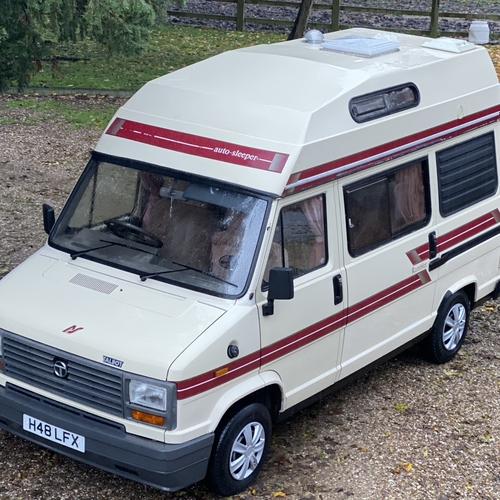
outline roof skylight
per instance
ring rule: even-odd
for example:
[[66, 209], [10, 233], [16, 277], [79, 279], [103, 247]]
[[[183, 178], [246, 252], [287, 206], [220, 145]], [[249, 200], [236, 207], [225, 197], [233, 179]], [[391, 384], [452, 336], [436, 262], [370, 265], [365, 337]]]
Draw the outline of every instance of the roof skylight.
[[349, 36], [341, 38], [327, 41], [322, 43], [321, 46], [323, 49], [358, 56], [369, 58], [376, 57], [385, 54], [395, 52], [399, 50], [399, 43], [395, 41], [382, 40], [373, 38], [354, 36]]

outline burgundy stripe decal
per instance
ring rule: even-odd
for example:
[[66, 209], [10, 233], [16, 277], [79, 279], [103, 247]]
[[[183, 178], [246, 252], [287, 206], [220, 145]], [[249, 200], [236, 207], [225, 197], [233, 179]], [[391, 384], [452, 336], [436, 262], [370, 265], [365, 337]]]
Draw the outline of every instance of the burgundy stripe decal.
[[191, 397], [223, 384], [295, 351], [335, 331], [349, 323], [355, 321], [368, 314], [394, 301], [431, 281], [430, 276], [425, 270], [373, 296], [366, 299], [345, 311], [333, 315], [262, 349], [261, 351], [250, 354], [239, 360], [229, 363], [223, 367], [228, 369], [226, 374], [219, 376], [214, 375], [218, 370], [212, 370], [187, 380], [176, 382], [178, 390], [177, 398], [181, 400]]
[[494, 211], [486, 214], [468, 223], [453, 230], [438, 238], [437, 243], [437, 249], [439, 253], [479, 233], [497, 224], [500, 219], [499, 209], [495, 209]]
[[370, 313], [394, 301], [427, 283], [431, 280], [427, 271], [422, 271], [421, 273], [414, 275], [403, 281], [394, 285], [391, 287], [363, 300], [359, 303], [353, 306], [348, 308], [347, 321], [349, 323], [353, 322]]
[[[176, 382], [177, 388], [177, 399], [185, 399], [214, 388], [260, 367], [260, 353], [257, 351], [217, 369], [202, 374], [187, 380]], [[225, 374], [216, 377], [216, 372], [223, 368], [229, 368]]]
[[[442, 252], [482, 232], [487, 229], [492, 227], [500, 223], [500, 209], [494, 209], [494, 210], [467, 223], [437, 238], [437, 251]], [[412, 264], [415, 265], [429, 258], [429, 248], [427, 242], [414, 249], [406, 253], [407, 256]]]
[[415, 265], [429, 258], [429, 247], [428, 243], [426, 243], [406, 253], [407, 256], [412, 264]]
[[107, 130], [106, 134], [174, 151], [252, 168], [278, 173], [282, 172], [289, 155], [240, 145], [159, 127], [120, 118], [116, 118]]
[[500, 119], [500, 104], [482, 111], [473, 114], [463, 119], [457, 119], [435, 127], [347, 156], [307, 169], [297, 174], [292, 174], [285, 189], [285, 193], [290, 193], [294, 191], [298, 191], [336, 179], [398, 157], [462, 134], [474, 129], [494, 122]]
[[290, 353], [331, 333], [345, 325], [346, 321], [346, 315], [344, 310], [304, 329], [262, 349], [261, 354], [261, 364], [266, 364]]

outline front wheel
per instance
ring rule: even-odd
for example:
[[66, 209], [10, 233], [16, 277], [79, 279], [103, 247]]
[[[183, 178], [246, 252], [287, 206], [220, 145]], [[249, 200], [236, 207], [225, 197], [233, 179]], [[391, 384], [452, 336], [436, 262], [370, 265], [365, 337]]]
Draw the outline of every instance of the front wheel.
[[427, 342], [426, 348], [430, 360], [436, 363], [444, 363], [452, 359], [460, 349], [465, 339], [468, 326], [471, 306], [470, 301], [467, 295], [464, 291], [460, 291], [446, 299], [437, 315], [436, 320], [429, 336], [426, 340]]
[[254, 403], [245, 407], [236, 413], [225, 423], [217, 434], [213, 453], [210, 461], [208, 474], [207, 478], [213, 491], [221, 496], [229, 496], [242, 492], [254, 482], [267, 456], [272, 432], [272, 424], [269, 411], [263, 404]]

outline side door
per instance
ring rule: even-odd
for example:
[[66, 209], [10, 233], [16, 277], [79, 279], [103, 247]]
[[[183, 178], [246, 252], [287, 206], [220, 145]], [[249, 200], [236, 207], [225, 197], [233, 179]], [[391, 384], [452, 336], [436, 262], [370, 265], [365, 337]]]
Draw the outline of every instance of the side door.
[[343, 181], [339, 195], [343, 199], [345, 246], [345, 265], [349, 286], [347, 298], [348, 303], [347, 320], [342, 358], [342, 379], [410, 342], [431, 327], [434, 319], [433, 306], [435, 283], [428, 270], [429, 258], [429, 235], [435, 231], [434, 219], [431, 209], [428, 157], [418, 157], [411, 161], [406, 160], [392, 166], [385, 166]]
[[[261, 369], [276, 371], [281, 378], [285, 394], [285, 408], [289, 408], [331, 385], [338, 379], [341, 347], [345, 318], [346, 302], [345, 273], [341, 266], [337, 233], [338, 229], [337, 210], [338, 201], [333, 198], [333, 190], [322, 189], [281, 200], [278, 216], [272, 229], [274, 235], [268, 246], [268, 260], [262, 275], [262, 285], [257, 295], [261, 332]], [[264, 315], [263, 307], [267, 302], [267, 287], [270, 269], [275, 267], [289, 267], [293, 269], [294, 297], [289, 300], [275, 300], [273, 314]]]

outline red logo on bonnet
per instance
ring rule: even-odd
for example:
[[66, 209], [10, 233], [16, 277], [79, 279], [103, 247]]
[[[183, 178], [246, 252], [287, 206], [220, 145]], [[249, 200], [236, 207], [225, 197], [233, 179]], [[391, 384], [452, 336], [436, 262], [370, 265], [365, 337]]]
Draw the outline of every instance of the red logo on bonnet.
[[77, 325], [72, 325], [63, 330], [63, 333], [71, 334], [75, 333], [80, 330], [83, 330], [83, 327], [77, 327]]

